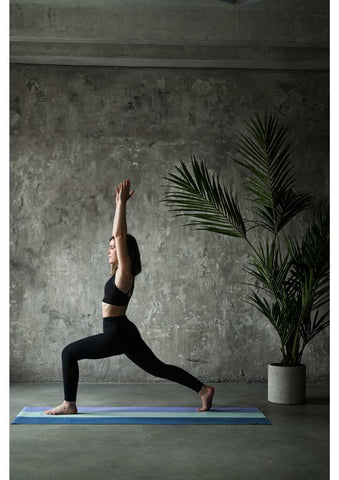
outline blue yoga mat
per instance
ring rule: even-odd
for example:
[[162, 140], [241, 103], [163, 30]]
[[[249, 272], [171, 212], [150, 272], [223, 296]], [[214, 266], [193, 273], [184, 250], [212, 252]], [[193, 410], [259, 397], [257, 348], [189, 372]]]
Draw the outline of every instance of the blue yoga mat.
[[215, 407], [206, 412], [197, 412], [195, 407], [78, 407], [78, 413], [73, 415], [47, 415], [43, 411], [54, 407], [31, 407], [27, 406], [22, 409], [11, 424], [272, 424], [259, 409], [254, 407]]

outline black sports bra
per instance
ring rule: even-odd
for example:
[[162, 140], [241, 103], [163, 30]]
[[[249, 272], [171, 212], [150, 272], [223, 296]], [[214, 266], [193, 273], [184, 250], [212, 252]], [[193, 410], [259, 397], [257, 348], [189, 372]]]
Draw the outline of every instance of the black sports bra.
[[109, 304], [113, 305], [122, 306], [127, 306], [132, 295], [134, 288], [134, 278], [133, 283], [131, 290], [127, 293], [122, 292], [115, 284], [115, 274], [106, 282], [104, 290], [104, 297], [102, 301]]

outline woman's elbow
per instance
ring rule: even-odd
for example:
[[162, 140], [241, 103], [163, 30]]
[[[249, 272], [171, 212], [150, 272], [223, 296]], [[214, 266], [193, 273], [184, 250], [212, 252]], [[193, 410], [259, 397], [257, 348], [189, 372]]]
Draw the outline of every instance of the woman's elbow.
[[115, 239], [120, 238], [118, 239], [125, 238], [127, 237], [127, 232], [117, 231], [119, 232], [113, 232], [113, 235]]

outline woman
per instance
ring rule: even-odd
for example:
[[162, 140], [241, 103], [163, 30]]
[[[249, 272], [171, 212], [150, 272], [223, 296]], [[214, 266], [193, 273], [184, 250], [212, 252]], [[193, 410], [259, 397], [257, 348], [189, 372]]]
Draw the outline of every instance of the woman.
[[202, 402], [202, 408], [198, 408], [197, 411], [206, 411], [211, 408], [214, 388], [206, 385], [179, 367], [166, 364], [157, 358], [143, 340], [136, 325], [128, 319], [125, 313], [134, 288], [134, 277], [140, 273], [141, 267], [139, 250], [135, 238], [127, 234], [126, 211], [126, 204], [133, 194], [135, 190], [130, 191], [130, 181], [126, 178], [116, 189], [116, 208], [112, 235], [107, 253], [111, 267], [111, 277], [105, 285], [105, 293], [102, 305], [103, 319], [103, 333], [81, 339], [66, 346], [62, 352], [62, 358], [64, 393], [64, 402], [58, 406], [44, 412], [52, 415], [77, 413], [76, 399], [79, 376], [78, 361], [82, 359], [97, 359], [124, 354], [137, 365], [152, 375], [170, 380], [188, 387], [200, 394]]

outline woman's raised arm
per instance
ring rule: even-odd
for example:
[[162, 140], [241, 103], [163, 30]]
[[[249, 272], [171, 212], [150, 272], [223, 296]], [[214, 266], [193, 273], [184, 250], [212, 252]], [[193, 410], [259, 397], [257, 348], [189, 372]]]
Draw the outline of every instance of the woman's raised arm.
[[128, 254], [127, 247], [127, 232], [126, 209], [127, 200], [133, 195], [134, 191], [133, 189], [130, 193], [130, 183], [129, 179], [125, 179], [116, 189], [116, 207], [113, 225], [112, 235], [114, 238], [118, 258], [119, 272], [116, 279], [118, 288], [125, 288], [124, 284], [130, 281], [131, 271], [131, 260]]
[[129, 179], [125, 179], [116, 189], [116, 207], [113, 225], [112, 236], [116, 237], [127, 236], [126, 208], [127, 200], [133, 195], [134, 191], [133, 189], [130, 193], [130, 183]]

